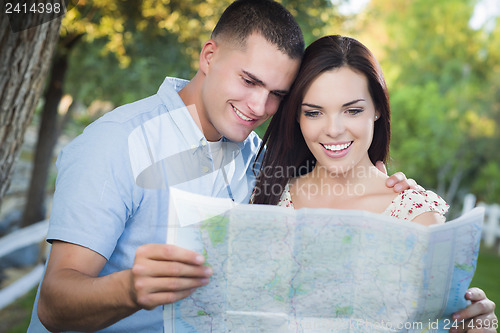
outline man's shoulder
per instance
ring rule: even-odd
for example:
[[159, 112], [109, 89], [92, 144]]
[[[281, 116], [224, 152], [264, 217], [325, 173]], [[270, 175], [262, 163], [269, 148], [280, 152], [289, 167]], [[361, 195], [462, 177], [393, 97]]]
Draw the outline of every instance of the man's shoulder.
[[170, 77], [166, 77], [160, 87], [157, 93], [139, 100], [122, 105], [109, 112], [95, 122], [96, 123], [110, 122], [115, 123], [126, 123], [131, 122], [135, 127], [154, 118], [162, 113], [185, 107], [178, 93], [185, 85], [189, 81]]

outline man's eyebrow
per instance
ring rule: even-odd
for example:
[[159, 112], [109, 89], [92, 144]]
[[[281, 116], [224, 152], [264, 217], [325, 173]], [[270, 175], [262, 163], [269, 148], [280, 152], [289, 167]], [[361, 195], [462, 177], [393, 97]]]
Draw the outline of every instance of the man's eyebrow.
[[341, 106], [346, 107], [361, 101], [365, 101], [365, 99], [356, 99], [358, 100], [354, 100], [350, 102], [346, 103]]
[[250, 73], [245, 70], [243, 70], [241, 71], [256, 83], [264, 87], [266, 86], [264, 82], [256, 77], [256, 76]]
[[[266, 88], [266, 84], [261, 80], [259, 79], [254, 75], [245, 70], [242, 70], [242, 72], [246, 75], [253, 81], [257, 84], [265, 88]], [[271, 92], [285, 95], [289, 93], [288, 92], [287, 90], [274, 90]]]

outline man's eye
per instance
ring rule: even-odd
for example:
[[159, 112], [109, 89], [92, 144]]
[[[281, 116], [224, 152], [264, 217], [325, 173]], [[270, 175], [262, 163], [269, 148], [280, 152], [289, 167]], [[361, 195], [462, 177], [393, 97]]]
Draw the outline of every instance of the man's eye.
[[283, 99], [285, 96], [285, 94], [277, 92], [272, 92], [273, 95], [280, 99]]
[[244, 78], [242, 78], [245, 84], [248, 85], [252, 85], [256, 84], [252, 81], [248, 79], [243, 77]]

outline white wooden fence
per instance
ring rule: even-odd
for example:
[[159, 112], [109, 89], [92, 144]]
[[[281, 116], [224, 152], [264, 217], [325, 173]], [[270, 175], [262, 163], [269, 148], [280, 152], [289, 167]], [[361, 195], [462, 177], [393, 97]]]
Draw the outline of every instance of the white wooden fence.
[[[0, 258], [21, 248], [44, 241], [48, 230], [48, 220], [45, 220], [22, 229], [17, 230], [7, 235], [0, 239]], [[0, 290], [0, 310], [7, 306], [36, 286], [40, 282], [44, 268], [44, 263], [39, 263], [28, 273], [13, 283]]]
[[[476, 205], [485, 208], [485, 218], [482, 233], [483, 246], [490, 248], [497, 247], [497, 252], [500, 256], [500, 204], [487, 204], [480, 202]], [[467, 194], [464, 199], [464, 202], [462, 214], [467, 211], [471, 210], [476, 204], [476, 197], [472, 194]]]

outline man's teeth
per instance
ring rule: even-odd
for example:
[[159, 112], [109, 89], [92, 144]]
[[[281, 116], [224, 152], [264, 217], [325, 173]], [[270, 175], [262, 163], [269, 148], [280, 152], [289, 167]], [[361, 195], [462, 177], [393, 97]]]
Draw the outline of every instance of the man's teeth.
[[247, 117], [244, 115], [237, 109], [233, 106], [233, 109], [240, 118], [246, 121], [250, 121], [254, 119]]
[[347, 143], [338, 145], [322, 145], [327, 149], [333, 151], [339, 151], [348, 148], [352, 143], [352, 141]]

